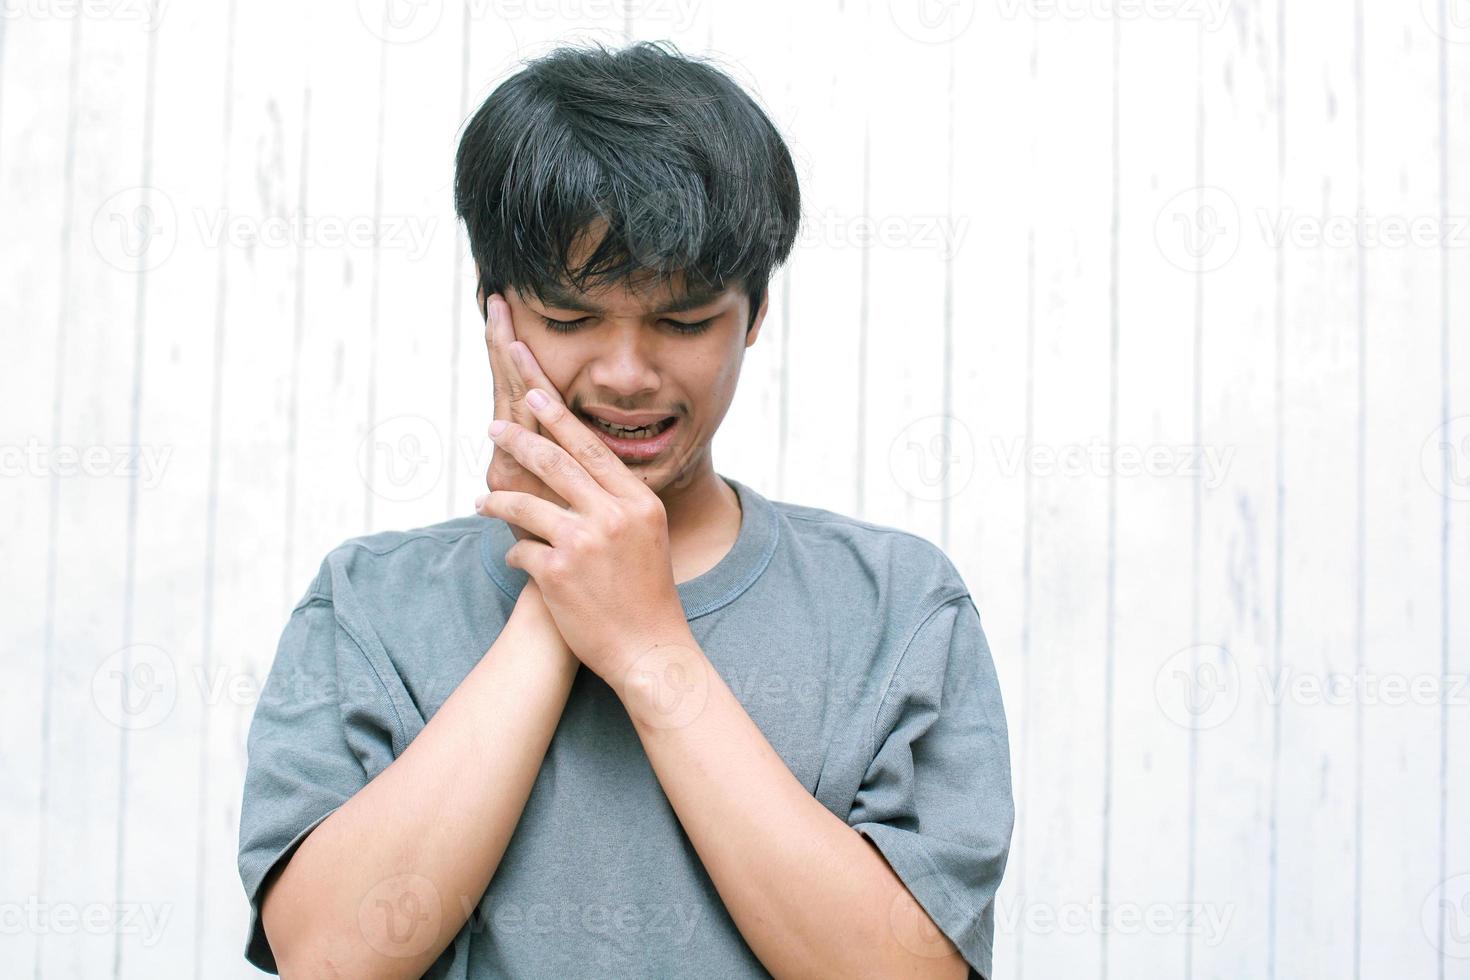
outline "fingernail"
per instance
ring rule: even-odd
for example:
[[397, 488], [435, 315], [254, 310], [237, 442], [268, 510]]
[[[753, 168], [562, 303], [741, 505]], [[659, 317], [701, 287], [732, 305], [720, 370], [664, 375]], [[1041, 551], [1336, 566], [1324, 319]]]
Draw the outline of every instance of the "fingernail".
[[480, 510], [483, 506], [484, 502], [489, 498], [489, 494], [480, 494], [475, 501], [475, 510]]
[[527, 402], [534, 408], [543, 408], [548, 404], [549, 400], [547, 395], [538, 388], [531, 388], [527, 393], [526, 398]]
[[497, 436], [501, 434], [508, 424], [507, 420], [501, 419], [496, 419], [489, 425], [489, 431], [491, 436]]

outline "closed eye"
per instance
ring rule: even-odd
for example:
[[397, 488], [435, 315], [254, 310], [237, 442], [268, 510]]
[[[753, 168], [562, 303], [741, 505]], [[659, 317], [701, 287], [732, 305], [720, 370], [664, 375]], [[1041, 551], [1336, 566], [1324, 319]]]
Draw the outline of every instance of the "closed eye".
[[573, 330], [580, 324], [589, 318], [583, 317], [570, 321], [563, 321], [540, 315], [540, 317], [546, 326], [551, 330], [557, 332], [569, 332]]
[[[682, 321], [670, 320], [662, 321], [668, 324], [678, 333], [689, 335], [701, 333], [709, 328], [717, 317], [711, 317], [704, 320], [690, 323]], [[577, 329], [579, 325], [593, 318], [583, 317], [572, 320], [559, 320], [543, 315], [537, 314], [550, 331], [562, 333], [568, 333]]]
[[666, 320], [665, 322], [673, 326], [676, 332], [690, 335], [700, 333], [709, 328], [716, 318], [711, 317], [704, 320], [691, 323], [687, 323], [682, 321]]

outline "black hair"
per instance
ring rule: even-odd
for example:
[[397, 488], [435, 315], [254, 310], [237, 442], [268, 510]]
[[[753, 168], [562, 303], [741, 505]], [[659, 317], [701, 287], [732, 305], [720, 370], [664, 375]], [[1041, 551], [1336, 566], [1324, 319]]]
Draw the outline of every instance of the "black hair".
[[[642, 41], [611, 52], [598, 41], [586, 47], [561, 47], [529, 62], [490, 94], [466, 124], [457, 150], [454, 191], [456, 214], [464, 221], [485, 296], [510, 286], [541, 299], [563, 282], [583, 291], [620, 281], [639, 286], [655, 276], [662, 285], [682, 270], [686, 293], [717, 292], [740, 282], [750, 298], [750, 329], [765, 294], [772, 271], [789, 257], [801, 217], [798, 180], [787, 146], [766, 114], [736, 82], [708, 61], [683, 55], [672, 43]], [[582, 236], [605, 232], [578, 269], [569, 268], [569, 255]]]

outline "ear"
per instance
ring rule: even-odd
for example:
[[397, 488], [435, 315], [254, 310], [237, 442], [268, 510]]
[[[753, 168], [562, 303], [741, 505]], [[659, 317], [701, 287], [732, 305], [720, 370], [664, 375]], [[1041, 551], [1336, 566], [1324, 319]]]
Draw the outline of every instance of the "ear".
[[748, 330], [745, 342], [747, 348], [753, 345], [759, 333], [769, 307], [770, 291], [769, 286], [763, 293], [761, 304], [751, 325]]

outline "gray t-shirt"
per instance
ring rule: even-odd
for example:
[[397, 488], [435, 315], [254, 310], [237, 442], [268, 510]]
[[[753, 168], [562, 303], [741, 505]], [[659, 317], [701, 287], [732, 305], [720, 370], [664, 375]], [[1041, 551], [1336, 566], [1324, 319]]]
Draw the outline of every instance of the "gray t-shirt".
[[[769, 500], [737, 480], [722, 477], [738, 493], [743, 515], [737, 542], [715, 567], [678, 587], [693, 635], [765, 736], [802, 784], [834, 814], [870, 839], [978, 976], [990, 977], [995, 898], [1007, 857], [1014, 820], [1008, 742], [997, 677], [976, 609], [956, 568], [938, 547], [916, 535], [811, 507]], [[496, 639], [527, 576], [502, 560], [514, 538], [504, 521], [472, 514], [423, 528], [358, 536], [333, 549], [289, 618], [249, 730], [238, 864], [252, 910], [246, 959], [266, 971], [277, 969], [258, 915], [261, 883], [312, 829], [399, 756]], [[617, 696], [595, 673], [581, 667], [529, 799], [497, 871], [466, 925], [425, 976], [438, 978], [769, 977], [737, 929], [669, 803]]]

